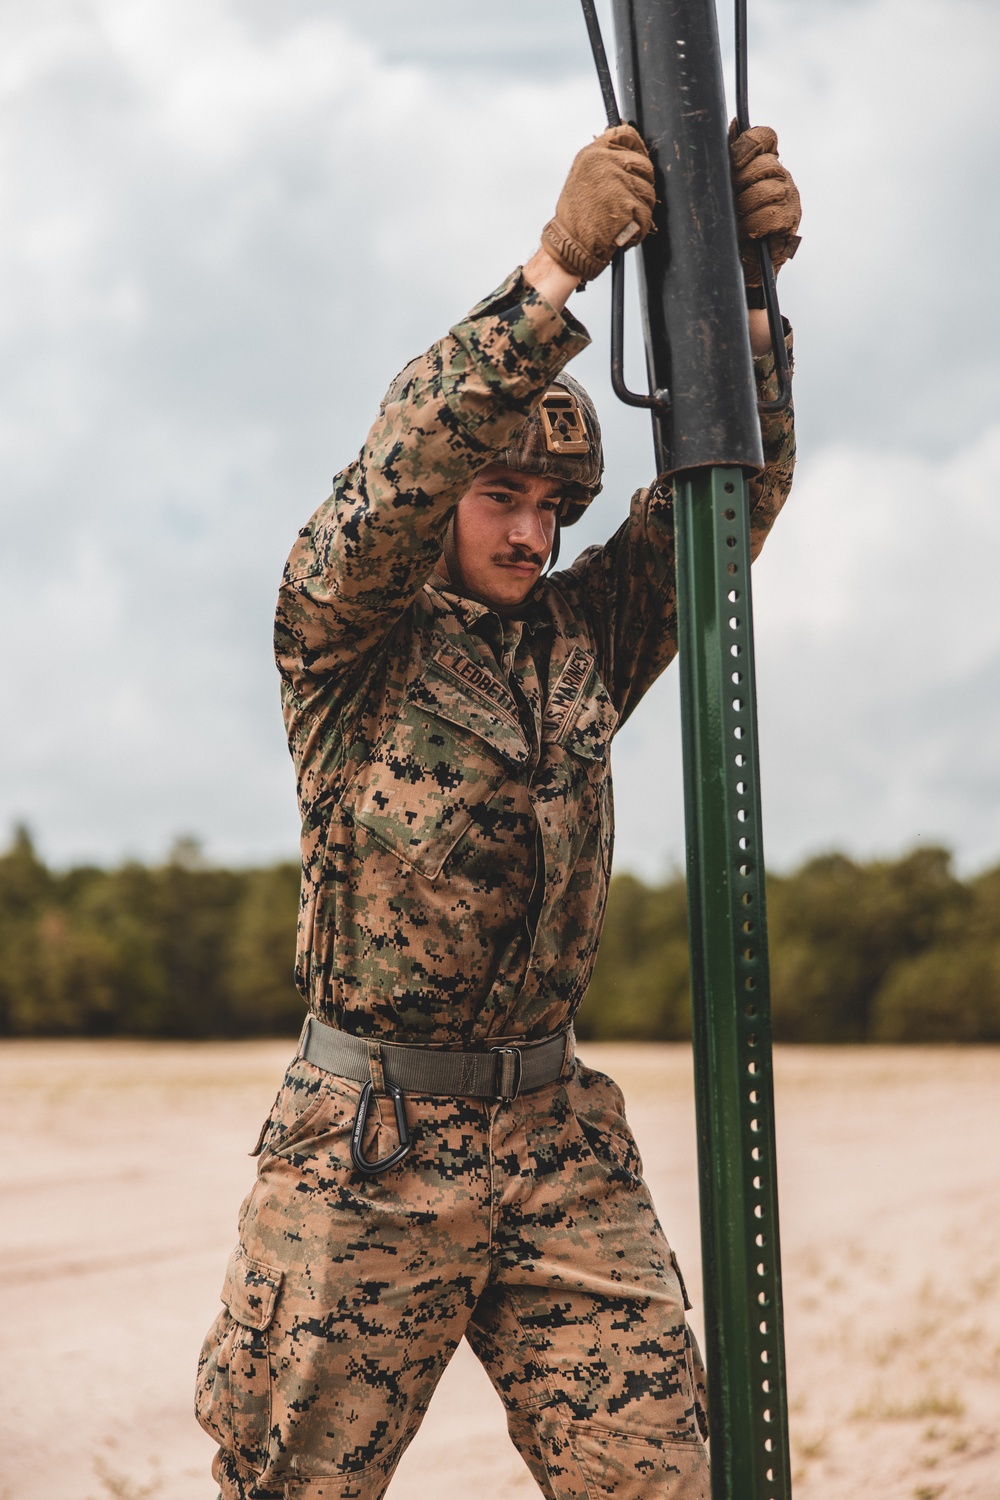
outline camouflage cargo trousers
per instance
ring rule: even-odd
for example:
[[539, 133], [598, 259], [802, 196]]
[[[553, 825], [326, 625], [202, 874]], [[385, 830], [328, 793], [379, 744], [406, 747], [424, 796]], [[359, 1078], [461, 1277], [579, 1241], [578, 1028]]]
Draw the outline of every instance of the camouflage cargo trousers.
[[[679, 1273], [655, 1214], [616, 1084], [602, 1074], [570, 1061], [560, 1081], [507, 1102], [408, 1095], [405, 1107], [414, 1144], [408, 1157], [382, 1176], [364, 1179], [351, 1166], [349, 1143], [360, 1088], [297, 1057], [289, 1069], [262, 1136], [258, 1178], [240, 1213], [240, 1242], [228, 1265], [221, 1311], [202, 1349], [197, 1394], [197, 1418], [221, 1446], [213, 1470], [225, 1500], [379, 1500], [423, 1416], [442, 1371], [465, 1335], [505, 1405], [510, 1436], [548, 1499], [708, 1500], [710, 1489], [701, 1425], [701, 1367], [686, 1322]], [[364, 1154], [386, 1154], [396, 1143], [392, 1106], [383, 1100], [382, 1125], [373, 1110]]]

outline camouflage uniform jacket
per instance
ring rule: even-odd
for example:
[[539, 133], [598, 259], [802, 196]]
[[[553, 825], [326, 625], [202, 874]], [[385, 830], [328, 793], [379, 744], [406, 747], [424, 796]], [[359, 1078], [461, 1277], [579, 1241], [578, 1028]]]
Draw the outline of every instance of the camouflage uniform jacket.
[[[573, 316], [555, 311], [517, 272], [415, 363], [389, 394], [360, 454], [301, 532], [285, 570], [277, 612], [276, 651], [302, 818], [303, 875], [296, 980], [314, 1014], [358, 1034], [468, 1048], [502, 1037], [541, 1038], [571, 1019], [592, 974], [606, 901], [614, 834], [609, 753], [612, 735], [677, 652], [671, 492], [667, 486], [635, 494], [628, 519], [611, 540], [538, 583], [516, 619], [454, 594], [436, 570], [450, 513], [476, 472], [502, 450], [555, 376], [589, 339]], [[788, 494], [794, 457], [792, 419], [788, 412], [764, 421], [765, 471], [752, 490], [755, 553]], [[758, 382], [773, 389], [772, 360], [757, 361]]]

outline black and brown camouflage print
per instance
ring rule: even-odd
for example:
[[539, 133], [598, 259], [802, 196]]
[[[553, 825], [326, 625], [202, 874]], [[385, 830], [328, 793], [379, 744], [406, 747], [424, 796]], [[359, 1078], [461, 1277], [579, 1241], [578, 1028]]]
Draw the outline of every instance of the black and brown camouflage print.
[[[587, 344], [586, 332], [568, 313], [558, 314], [517, 274], [409, 368], [406, 384], [383, 409], [357, 461], [337, 478], [333, 494], [303, 529], [286, 568], [277, 614], [276, 647], [302, 817], [303, 884], [296, 977], [316, 1016], [364, 1035], [457, 1046], [476, 1045], [502, 1035], [543, 1038], [568, 1023], [589, 983], [601, 928], [613, 838], [609, 751], [612, 735], [677, 652], [670, 490], [638, 491], [628, 521], [609, 542], [538, 584], [519, 619], [503, 619], [483, 605], [455, 596], [435, 571], [450, 513], [475, 473], [503, 448], [565, 362]], [[754, 487], [753, 540], [758, 551], [788, 491], [794, 456], [791, 415], [785, 412], [765, 423], [766, 472]], [[763, 382], [771, 366], [770, 355], [757, 366]]]
[[[318, 1018], [370, 1038], [469, 1048], [550, 1036], [567, 1027], [589, 983], [603, 918], [613, 843], [611, 736], [677, 652], [670, 486], [638, 492], [618, 534], [539, 584], [515, 619], [456, 595], [437, 568], [451, 512], [477, 471], [504, 450], [554, 377], [588, 337], [515, 273], [397, 382], [360, 454], [301, 533], [286, 569], [277, 614], [276, 647], [303, 822], [303, 881], [296, 978]], [[359, 1088], [296, 1058], [264, 1132], [258, 1181], [245, 1203], [218, 1319], [205, 1342], [198, 1388], [198, 1418], [221, 1444], [215, 1472], [227, 1500], [379, 1500], [459, 1338], [467, 1336], [506, 1405], [511, 1434], [548, 1499], [707, 1500], [709, 1487], [696, 1392], [702, 1375], [687, 1329], [676, 1267], [653, 1210], [615, 1084], [568, 1057], [561, 1081], [506, 1103], [408, 1095], [405, 1106], [415, 1144], [402, 1163], [372, 1180], [353, 1172], [347, 1145]], [[766, 469], [752, 489], [755, 554], [788, 494], [795, 454], [791, 412], [764, 420]], [[391, 1108], [370, 1121], [366, 1155], [381, 1155], [395, 1144]], [[755, 362], [762, 394], [774, 394], [771, 357]]]
[[[300, 1500], [365, 1500], [382, 1494], [460, 1338], [467, 1337], [505, 1404], [511, 1435], [549, 1498], [667, 1495], [708, 1500], [704, 1450], [698, 1426], [693, 1363], [678, 1278], [649, 1196], [618, 1088], [605, 1075], [570, 1062], [560, 1082], [506, 1103], [407, 1096], [406, 1107], [414, 1147], [398, 1167], [378, 1179], [360, 1179], [351, 1166], [348, 1142], [360, 1088], [298, 1059], [291, 1065], [266, 1133], [257, 1183], [244, 1206], [239, 1247], [230, 1261], [223, 1293], [226, 1305], [207, 1341], [198, 1391], [198, 1415], [222, 1446], [215, 1472], [227, 1500], [293, 1496]], [[370, 1156], [394, 1143], [391, 1107], [383, 1131], [374, 1120], [365, 1146]]]

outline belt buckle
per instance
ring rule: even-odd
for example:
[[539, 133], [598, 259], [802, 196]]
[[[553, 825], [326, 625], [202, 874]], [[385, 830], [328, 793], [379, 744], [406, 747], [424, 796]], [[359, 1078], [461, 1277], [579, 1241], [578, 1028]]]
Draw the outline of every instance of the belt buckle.
[[491, 1053], [498, 1056], [499, 1060], [497, 1082], [497, 1098], [507, 1102], [517, 1099], [520, 1089], [523, 1069], [523, 1058], [521, 1049], [514, 1047], [495, 1047], [490, 1049]]

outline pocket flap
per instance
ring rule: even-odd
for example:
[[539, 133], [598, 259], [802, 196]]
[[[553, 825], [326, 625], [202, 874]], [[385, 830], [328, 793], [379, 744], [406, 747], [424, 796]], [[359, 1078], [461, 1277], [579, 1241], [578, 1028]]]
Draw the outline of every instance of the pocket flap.
[[528, 759], [531, 752], [505, 685], [482, 666], [446, 644], [428, 664], [420, 677], [409, 686], [397, 720], [390, 726], [344, 792], [341, 804], [356, 824], [426, 878], [436, 879], [449, 855], [505, 779]]
[[243, 1326], [264, 1331], [273, 1319], [277, 1297], [283, 1281], [283, 1272], [247, 1255], [239, 1245], [234, 1251], [228, 1264], [222, 1299], [234, 1320]]
[[492, 673], [450, 645], [440, 648], [408, 692], [407, 697], [426, 712], [473, 734], [486, 743], [509, 763], [520, 766], [528, 760], [530, 750], [517, 716], [516, 706], [506, 685]]
[[604, 685], [596, 674], [580, 705], [578, 712], [568, 725], [563, 742], [567, 748], [582, 758], [603, 763], [608, 760], [610, 744], [618, 722], [618, 715]]

